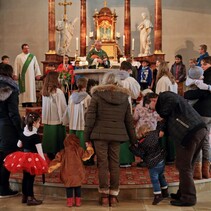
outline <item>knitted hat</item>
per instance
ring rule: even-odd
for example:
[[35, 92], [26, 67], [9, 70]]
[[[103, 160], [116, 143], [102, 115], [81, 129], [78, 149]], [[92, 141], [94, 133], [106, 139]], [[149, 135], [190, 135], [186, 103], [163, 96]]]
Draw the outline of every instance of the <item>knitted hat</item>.
[[191, 67], [188, 71], [188, 74], [191, 79], [200, 79], [201, 75], [202, 77], [204, 72], [202, 68], [198, 66], [193, 66], [195, 67]]

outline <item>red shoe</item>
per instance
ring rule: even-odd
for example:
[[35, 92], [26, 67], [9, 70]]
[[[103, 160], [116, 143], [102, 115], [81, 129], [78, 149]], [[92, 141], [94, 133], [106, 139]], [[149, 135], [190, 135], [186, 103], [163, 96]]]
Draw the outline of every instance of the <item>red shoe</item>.
[[73, 205], [73, 197], [71, 198], [67, 198], [67, 205], [68, 207], [72, 207]]
[[76, 207], [80, 207], [81, 205], [81, 197], [76, 197], [75, 199], [75, 203]]

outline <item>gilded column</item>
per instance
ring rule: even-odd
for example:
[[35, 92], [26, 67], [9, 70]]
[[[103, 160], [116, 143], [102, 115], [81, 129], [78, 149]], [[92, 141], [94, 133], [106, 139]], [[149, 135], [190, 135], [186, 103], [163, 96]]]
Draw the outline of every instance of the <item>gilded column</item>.
[[81, 0], [80, 18], [80, 56], [86, 56], [86, 33], [87, 29], [86, 18], [86, 0]]
[[55, 46], [56, 41], [55, 28], [55, 0], [48, 0], [48, 35], [49, 45], [49, 49], [47, 53], [48, 54], [54, 54], [56, 53], [55, 48], [56, 44]]
[[131, 26], [130, 11], [130, 0], [125, 0], [125, 10], [124, 17], [125, 15], [124, 21], [125, 19], [124, 24], [124, 28], [125, 42], [125, 46], [124, 53], [125, 51], [125, 56], [130, 56], [130, 52], [131, 44], [130, 46], [131, 40]]
[[162, 0], [155, 0], [155, 19], [154, 36], [154, 52], [155, 54], [159, 54], [162, 53]]

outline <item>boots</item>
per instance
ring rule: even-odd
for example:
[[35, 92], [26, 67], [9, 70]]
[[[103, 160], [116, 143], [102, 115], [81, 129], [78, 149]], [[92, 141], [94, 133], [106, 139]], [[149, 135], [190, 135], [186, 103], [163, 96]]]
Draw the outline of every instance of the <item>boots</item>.
[[38, 200], [34, 197], [28, 197], [27, 200], [27, 205], [30, 206], [34, 206], [42, 204], [42, 201], [40, 200]]
[[210, 164], [209, 160], [206, 160], [202, 162], [202, 174], [203, 178], [207, 178], [206, 179], [210, 178], [210, 173], [209, 172], [210, 168]]
[[118, 205], [118, 201], [117, 196], [111, 195], [109, 195], [109, 206], [114, 207], [116, 207]]
[[76, 207], [80, 207], [81, 205], [81, 197], [76, 197], [75, 199], [75, 203]]
[[157, 205], [159, 202], [163, 200], [163, 198], [161, 194], [154, 194], [154, 199], [152, 203], [152, 205]]
[[164, 188], [166, 189], [161, 189], [162, 193], [162, 197], [164, 198], [168, 198], [169, 197], [168, 188]]
[[72, 207], [73, 205], [73, 197], [69, 198], [67, 198], [67, 205], [68, 207]]
[[198, 180], [202, 179], [202, 166], [201, 162], [195, 162], [194, 167], [193, 178], [196, 179], [200, 179]]
[[109, 195], [107, 194], [102, 193], [100, 199], [100, 204], [105, 207], [108, 207], [109, 205]]

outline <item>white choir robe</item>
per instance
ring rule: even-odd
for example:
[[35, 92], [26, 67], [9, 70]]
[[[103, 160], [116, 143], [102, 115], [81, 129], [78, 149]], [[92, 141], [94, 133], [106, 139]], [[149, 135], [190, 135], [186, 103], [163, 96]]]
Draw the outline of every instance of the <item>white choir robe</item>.
[[[41, 72], [36, 58], [35, 55], [29, 65], [25, 75], [25, 92], [20, 94], [19, 97], [19, 99], [20, 103], [24, 103], [28, 102], [32, 103], [36, 102], [36, 90], [35, 81], [35, 77], [41, 75]], [[29, 54], [20, 53], [17, 57], [16, 57], [14, 65], [14, 76], [15, 74], [18, 78], [20, 73], [21, 74], [22, 69], [25, 62]]]

